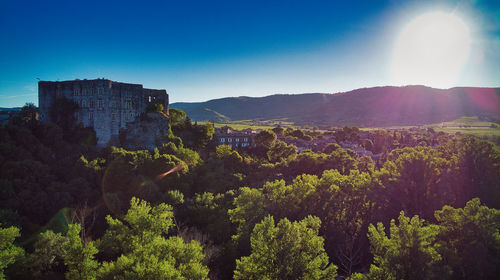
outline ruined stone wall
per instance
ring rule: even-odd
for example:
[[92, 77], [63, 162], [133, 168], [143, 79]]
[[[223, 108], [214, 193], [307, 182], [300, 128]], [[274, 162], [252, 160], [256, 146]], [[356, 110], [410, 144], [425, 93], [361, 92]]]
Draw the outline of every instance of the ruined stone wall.
[[118, 136], [120, 128], [125, 128], [127, 123], [131, 122], [144, 111], [149, 103], [158, 103], [163, 104], [167, 113], [168, 111], [168, 95], [165, 90], [145, 89], [141, 84], [134, 84], [115, 82], [105, 79], [98, 79], [94, 80], [77, 80], [57, 82], [39, 81], [39, 100], [40, 120], [50, 122], [49, 110], [55, 99], [59, 97], [65, 97], [79, 104], [80, 109], [77, 113], [77, 122], [81, 122], [86, 127], [94, 127], [98, 140], [98, 146], [105, 146], [109, 141], [118, 142]]

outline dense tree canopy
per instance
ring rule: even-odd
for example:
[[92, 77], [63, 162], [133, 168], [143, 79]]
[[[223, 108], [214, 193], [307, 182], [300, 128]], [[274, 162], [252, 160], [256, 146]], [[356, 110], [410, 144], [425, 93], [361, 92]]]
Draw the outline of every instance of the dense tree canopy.
[[101, 248], [117, 257], [111, 257], [109, 261], [104, 262], [98, 273], [98, 279], [114, 279], [118, 278], [127, 279], [207, 279], [208, 269], [201, 263], [204, 258], [201, 247], [197, 241], [186, 243], [178, 236], [165, 237], [174, 224], [172, 217], [172, 207], [162, 203], [153, 207], [146, 202], [132, 197], [129, 210], [122, 220], [115, 219], [108, 216], [107, 220], [109, 227], [102, 239]]
[[402, 211], [398, 219], [398, 224], [393, 220], [391, 220], [390, 229], [390, 236], [386, 235], [384, 226], [379, 222], [376, 227], [370, 224], [369, 231], [369, 237], [371, 246], [371, 250], [374, 256], [374, 264], [371, 265], [368, 279], [406, 279], [410, 280], [423, 279], [443, 279], [442, 274], [439, 273], [442, 257], [439, 253], [439, 244], [436, 239], [440, 229], [435, 225], [424, 225], [424, 221], [415, 216], [411, 219], [406, 217]]
[[123, 148], [110, 146], [100, 150], [95, 147], [95, 133], [92, 129], [66, 123], [41, 123], [36, 118], [36, 107], [27, 104], [19, 117], [0, 127], [0, 218], [2, 238], [1, 267], [3, 274], [10, 279], [264, 279], [331, 279], [337, 274], [355, 279], [496, 279], [500, 265], [499, 216], [500, 198], [500, 147], [476, 137], [448, 134], [430, 129], [396, 129], [363, 131], [354, 127], [345, 127], [326, 132], [317, 129], [277, 128], [260, 132], [255, 138], [256, 146], [234, 149], [226, 145], [217, 145], [212, 139], [214, 128], [212, 123], [194, 124], [182, 111], [170, 110], [169, 142], [152, 150], [129, 151]]
[[261, 223], [257, 224], [253, 230], [251, 237], [251, 241], [252, 253], [247, 257], [243, 257], [236, 261], [236, 267], [234, 279], [329, 279], [336, 277], [336, 267], [329, 263], [328, 257], [323, 248], [323, 238], [318, 236], [320, 221], [317, 217], [307, 217], [303, 220], [298, 222], [291, 222], [287, 219], [282, 219], [276, 226], [272, 216], [267, 216]]
[[19, 229], [15, 227], [9, 227], [7, 228], [0, 228], [0, 279], [5, 279], [4, 270], [11, 264], [15, 262], [18, 258], [22, 256], [24, 252], [23, 249], [13, 244], [15, 239], [20, 236]]

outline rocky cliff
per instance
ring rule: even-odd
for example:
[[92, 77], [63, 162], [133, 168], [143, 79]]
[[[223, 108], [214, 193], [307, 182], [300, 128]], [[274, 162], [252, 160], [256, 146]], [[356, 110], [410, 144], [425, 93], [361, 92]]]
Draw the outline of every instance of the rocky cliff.
[[120, 130], [120, 142], [121, 146], [128, 150], [139, 150], [144, 149], [151, 150], [168, 142], [169, 126], [168, 117], [162, 113], [154, 112], [144, 113], [133, 121], [127, 124], [125, 129]]

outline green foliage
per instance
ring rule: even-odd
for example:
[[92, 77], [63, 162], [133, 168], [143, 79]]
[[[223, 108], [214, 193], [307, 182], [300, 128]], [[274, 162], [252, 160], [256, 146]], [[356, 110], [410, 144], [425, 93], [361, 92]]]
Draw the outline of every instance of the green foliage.
[[[10, 122], [0, 128], [0, 220], [5, 225], [18, 225], [23, 228], [22, 243], [31, 254], [10, 265], [5, 274], [9, 279], [57, 279], [67, 273], [70, 278], [129, 279], [205, 279], [230, 279], [236, 267], [236, 259], [240, 258], [239, 272], [283, 271], [285, 255], [298, 259], [294, 246], [298, 233], [257, 238], [262, 246], [255, 250], [251, 248], [251, 231], [268, 215], [289, 221], [286, 227], [295, 229], [294, 224], [312, 214], [323, 221], [314, 231], [324, 237], [321, 246], [342, 275], [354, 279], [411, 279], [416, 271], [422, 279], [495, 279], [499, 273], [498, 211], [500, 172], [500, 148], [482, 140], [420, 129], [412, 130], [371, 131], [363, 141], [358, 140], [356, 129], [342, 129], [336, 135], [381, 153], [375, 163], [369, 156], [362, 157], [335, 144], [328, 145], [322, 152], [307, 150], [297, 153], [296, 148], [274, 138], [270, 131], [259, 146], [236, 151], [227, 146], [207, 146], [213, 130], [212, 124], [197, 125], [186, 118], [178, 121], [171, 130], [183, 138], [168, 133], [171, 142], [152, 151], [131, 151], [110, 147], [100, 152], [85, 143], [91, 134], [76, 128], [64, 137], [60, 126], [33, 121], [28, 111], [26, 121]], [[105, 263], [96, 269], [91, 246], [82, 244], [74, 225], [69, 234], [39, 233], [49, 228], [57, 232], [66, 232], [71, 219], [70, 209], [89, 202], [96, 225], [85, 221], [85, 242], [98, 236], [96, 243], [100, 249], [97, 258]], [[408, 215], [418, 214], [436, 225], [406, 218], [388, 232], [368, 226], [380, 221], [386, 224], [402, 210]], [[320, 137], [317, 132], [289, 128], [281, 133], [305, 138]], [[276, 264], [250, 265], [250, 255], [262, 256]], [[351, 273], [367, 270], [371, 262], [369, 235], [375, 260], [368, 275]], [[131, 196], [146, 199], [156, 207], [134, 199], [132, 208], [127, 211]], [[475, 199], [460, 209], [473, 196], [479, 197], [490, 209]], [[103, 217], [109, 210], [113, 216], [107, 218], [109, 226], [107, 230]], [[193, 238], [204, 245], [205, 258], [198, 242], [185, 243]], [[272, 222], [265, 227], [281, 232]], [[298, 268], [303, 264], [287, 261]], [[283, 236], [293, 236], [292, 240], [284, 240]], [[101, 198], [106, 207], [100, 207]]]
[[455, 199], [449, 185], [444, 184], [443, 180], [447, 175], [448, 169], [451, 163], [441, 156], [438, 151], [429, 147], [418, 146], [414, 148], [397, 149], [392, 151], [384, 165], [384, 169], [390, 174], [390, 178], [384, 179], [383, 183], [387, 188], [384, 194], [388, 197], [389, 205], [393, 210], [393, 214], [402, 209], [411, 215], [419, 215], [428, 219], [432, 219], [434, 211], [446, 203], [453, 203]]
[[[95, 156], [92, 146], [85, 146], [71, 141], [64, 140], [61, 128], [52, 123], [42, 123], [36, 121], [30, 124], [22, 124], [16, 125], [10, 124], [0, 127], [0, 183], [1, 189], [0, 204], [3, 209], [16, 213], [8, 223], [18, 225], [23, 228], [23, 232], [29, 235], [35, 232], [62, 208], [75, 205], [78, 201], [93, 200], [98, 194], [98, 179], [101, 171], [88, 168], [80, 161], [82, 154], [87, 154], [94, 160]], [[69, 135], [70, 139], [75, 135]]]
[[176, 152], [171, 153], [187, 164], [190, 167], [194, 167], [201, 163], [201, 159], [199, 155], [196, 151], [189, 149], [190, 148], [179, 147], [179, 148], [174, 151]]
[[91, 127], [83, 127], [80, 123], [75, 129], [73, 133], [72, 139], [77, 143], [81, 144], [85, 146], [96, 146], [97, 142], [97, 138], [95, 130]]
[[154, 112], [163, 113], [164, 109], [164, 105], [162, 104], [150, 102], [150, 103], [147, 104], [145, 111], [148, 112]]
[[323, 151], [325, 154], [329, 154], [332, 153], [332, 152], [342, 148], [339, 144], [335, 143], [329, 143], [323, 150]]
[[335, 257], [341, 264], [342, 270], [349, 275], [362, 261], [367, 252], [364, 241], [368, 225], [371, 221], [376, 205], [371, 199], [373, 195], [375, 185], [369, 173], [361, 173], [356, 170], [351, 171], [350, 175], [343, 175], [336, 170], [326, 170], [320, 178], [313, 175], [299, 175], [288, 185], [283, 179], [265, 183], [261, 189], [241, 188], [239, 196], [234, 199], [235, 208], [228, 211], [231, 221], [238, 226], [235, 238], [239, 243], [240, 252], [244, 254], [247, 252], [250, 232], [254, 225], [262, 219], [266, 214], [270, 214], [280, 219], [285, 217], [292, 220], [299, 220], [311, 214], [324, 218], [321, 231], [325, 234], [327, 250], [331, 257]]
[[444, 279], [442, 269], [440, 263], [443, 257], [439, 254], [440, 246], [436, 239], [439, 232], [439, 227], [435, 225], [424, 225], [424, 221], [416, 216], [410, 219], [402, 211], [398, 219], [399, 224], [397, 226], [394, 220], [391, 220], [390, 231], [390, 236], [386, 235], [385, 228], [382, 223], [378, 223], [376, 227], [370, 224], [369, 231], [369, 238], [372, 252], [374, 256], [374, 263], [370, 268], [368, 279], [403, 279], [407, 280], [426, 279]]
[[298, 148], [293, 145], [289, 145], [282, 141], [278, 140], [277, 139], [271, 149], [268, 150], [267, 154], [268, 160], [272, 163], [283, 161], [287, 159], [292, 156], [296, 155], [298, 151], [297, 149]]
[[360, 137], [359, 134], [360, 131], [358, 127], [354, 127], [344, 126], [342, 129], [335, 132], [335, 137], [337, 141], [338, 142], [347, 141], [354, 142], [358, 142]]
[[285, 130], [283, 127], [279, 126], [275, 127], [271, 130], [277, 135], [281, 135], [280, 136], [284, 134]]
[[461, 176], [460, 182], [463, 186], [462, 189], [464, 194], [462, 198], [462, 203], [475, 197], [479, 197], [488, 207], [500, 208], [500, 175], [500, 152], [494, 149], [494, 145], [488, 142], [472, 137], [464, 137], [460, 142], [458, 146], [458, 164]]
[[436, 218], [439, 223], [441, 230], [439, 237], [444, 243], [441, 251], [444, 258], [451, 267], [453, 272], [451, 279], [496, 279], [500, 272], [500, 210], [492, 209], [482, 205], [479, 199], [476, 198], [466, 203], [466, 207], [457, 209], [449, 206], [444, 206], [441, 210], [435, 211]]
[[236, 151], [232, 150], [231, 146], [225, 145], [220, 145], [216, 147], [216, 158], [222, 161], [223, 162], [223, 166], [229, 170], [238, 170], [241, 165], [243, 161], [243, 159], [240, 154]]
[[[199, 151], [203, 150], [208, 144], [212, 140], [214, 132], [214, 128], [212, 123], [206, 123], [202, 125], [194, 124], [194, 126], [188, 116], [183, 120], [179, 120], [173, 123], [171, 127], [174, 134], [178, 136], [182, 139], [182, 143], [187, 147]], [[176, 118], [180, 117], [178, 113], [174, 113], [170, 118]], [[176, 144], [178, 148], [180, 146]]]
[[272, 215], [278, 218], [283, 218], [287, 217], [293, 220], [301, 219], [307, 215], [306, 210], [310, 209], [308, 206], [314, 205], [313, 196], [319, 183], [318, 176], [303, 174], [295, 178], [290, 185], [286, 185], [285, 181], [281, 180], [277, 180], [273, 182], [268, 182], [263, 186], [262, 191], [266, 198], [266, 208], [271, 209]]
[[179, 109], [173, 108], [169, 108], [169, 113], [168, 111], [169, 116], [169, 120], [171, 125], [175, 125], [185, 120], [186, 118], [186, 113], [183, 111]]
[[362, 173], [356, 170], [352, 170], [348, 175], [341, 175], [338, 170], [326, 170], [323, 173], [317, 188], [316, 192], [307, 205], [312, 205], [310, 212], [322, 218], [323, 222], [327, 248], [332, 257], [335, 257], [339, 263], [341, 268], [347, 275], [351, 274], [355, 267], [362, 263], [363, 258], [366, 254], [365, 238], [368, 225], [372, 220], [376, 208], [376, 204], [372, 199], [374, 191], [375, 185], [372, 178], [369, 173]]
[[36, 126], [38, 119], [38, 108], [32, 103], [27, 103], [21, 108], [20, 112], [11, 119], [11, 122], [17, 125], [26, 125], [32, 127]]
[[[160, 202], [163, 197], [163, 194], [172, 189], [177, 189], [178, 181], [180, 177], [187, 173], [189, 168], [186, 163], [182, 161], [174, 155], [161, 154], [157, 153], [153, 154], [146, 150], [134, 151], [129, 151], [119, 148], [111, 147], [110, 161], [102, 180], [102, 185], [104, 199], [110, 209], [116, 213], [125, 213], [127, 203], [133, 197], [138, 197], [149, 200], [153, 202]], [[181, 148], [175, 151], [182, 155], [184, 159], [194, 165], [198, 163], [199, 157], [195, 152]], [[157, 176], [178, 167], [178, 170], [160, 178]]]
[[51, 230], [47, 230], [39, 235], [39, 239], [34, 245], [34, 251], [27, 256], [27, 265], [33, 277], [40, 278], [57, 278], [52, 276], [59, 271], [63, 272], [66, 270], [63, 259], [65, 252], [62, 245], [67, 241], [67, 238], [60, 233], [55, 233]]
[[5, 279], [4, 271], [8, 266], [16, 261], [20, 257], [24, 255], [24, 250], [20, 247], [14, 245], [14, 240], [20, 236], [19, 229], [15, 227], [9, 227], [7, 228], [0, 228], [0, 278], [1, 280]]
[[259, 147], [265, 149], [266, 151], [270, 149], [274, 144], [277, 138], [276, 134], [272, 131], [268, 130], [264, 130], [255, 135], [254, 140], [255, 144]]
[[89, 280], [96, 279], [96, 271], [98, 267], [98, 262], [94, 259], [94, 255], [98, 252], [97, 248], [90, 242], [84, 245], [80, 237], [81, 226], [78, 224], [70, 224], [67, 235], [67, 239], [62, 245], [64, 252], [64, 264], [66, 265], [68, 270], [65, 275], [67, 280]]
[[132, 197], [129, 210], [122, 220], [115, 219], [108, 216], [107, 220], [109, 227], [102, 240], [101, 246], [108, 254], [113, 252], [112, 261], [103, 262], [97, 273], [99, 279], [207, 279], [208, 269], [201, 263], [204, 257], [201, 246], [195, 241], [186, 244], [180, 237], [174, 236], [166, 238], [169, 230], [174, 224], [172, 220], [173, 215], [171, 207], [162, 203], [153, 207], [146, 202]]
[[241, 250], [246, 253], [249, 249], [246, 243], [255, 224], [261, 221], [264, 217], [266, 213], [264, 207], [264, 196], [261, 190], [244, 187], [240, 189], [240, 195], [234, 199], [234, 204], [235, 208], [227, 211], [232, 222], [238, 225], [237, 229], [237, 233], [233, 238], [240, 242]]
[[328, 255], [324, 252], [323, 243], [323, 238], [318, 236], [318, 232], [320, 227], [321, 222], [319, 218], [310, 216], [301, 221], [292, 223], [287, 219], [283, 219], [275, 226], [274, 220], [272, 216], [267, 216], [263, 221], [255, 226], [251, 236], [251, 244], [252, 250], [251, 254], [236, 261], [236, 267], [234, 279], [333, 279], [336, 275], [336, 266], [329, 264]]
[[349, 173], [350, 170], [355, 169], [356, 165], [356, 160], [344, 149], [337, 149], [329, 154], [315, 153], [311, 151], [304, 151], [297, 155], [297, 157], [289, 161], [287, 166], [284, 168], [283, 173], [293, 177], [302, 174], [311, 174], [320, 175], [324, 170], [335, 169], [339, 170], [343, 174]]
[[[391, 148], [393, 139], [392, 138], [388, 131], [384, 130], [378, 130], [372, 133], [373, 140], [373, 143], [371, 144], [371, 148], [370, 150], [375, 154], [383, 153], [390, 149]], [[405, 139], [406, 142], [410, 142], [412, 140], [408, 139]], [[410, 138], [409, 134], [407, 137]]]

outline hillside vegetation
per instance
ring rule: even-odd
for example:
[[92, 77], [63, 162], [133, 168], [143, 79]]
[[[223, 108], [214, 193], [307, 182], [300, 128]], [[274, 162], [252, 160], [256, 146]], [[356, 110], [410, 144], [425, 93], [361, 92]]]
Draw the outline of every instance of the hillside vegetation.
[[423, 86], [407, 86], [405, 87], [385, 87], [365, 88], [337, 94], [314, 93], [290, 95], [274, 95], [256, 98], [250, 97], [234, 97], [217, 99], [199, 103], [172, 103], [171, 107], [183, 110], [195, 121], [213, 121], [217, 123], [223, 123], [246, 120], [266, 121], [279, 119], [284, 122], [292, 122], [298, 125], [353, 125], [362, 127], [405, 126], [421, 125], [451, 121], [458, 119], [464, 116], [474, 116], [486, 121], [500, 121], [500, 88], [486, 88], [464, 87], [444, 90], [431, 88]]

